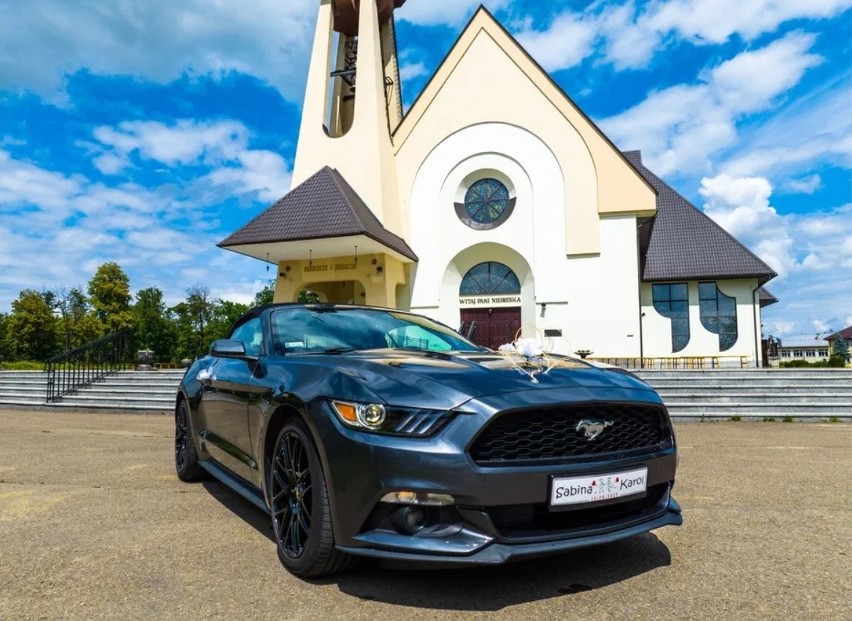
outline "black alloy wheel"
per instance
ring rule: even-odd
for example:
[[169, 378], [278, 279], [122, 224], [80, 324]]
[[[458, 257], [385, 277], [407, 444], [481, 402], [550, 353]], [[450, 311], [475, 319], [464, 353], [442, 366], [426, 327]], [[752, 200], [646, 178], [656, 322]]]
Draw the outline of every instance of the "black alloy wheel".
[[175, 413], [175, 467], [178, 478], [183, 481], [191, 481], [199, 478], [201, 471], [198, 462], [196, 450], [192, 435], [187, 404], [182, 400]]
[[292, 419], [281, 429], [268, 463], [267, 490], [270, 503], [274, 534], [280, 560], [287, 569], [299, 577], [314, 578], [339, 572], [350, 565], [352, 558], [335, 549], [330, 508], [325, 480], [320, 461], [310, 433], [300, 420]]
[[281, 434], [273, 459], [270, 491], [274, 526], [277, 538], [284, 553], [289, 559], [297, 559], [303, 555], [310, 532], [312, 501], [311, 474], [304, 443], [295, 430], [290, 429]]

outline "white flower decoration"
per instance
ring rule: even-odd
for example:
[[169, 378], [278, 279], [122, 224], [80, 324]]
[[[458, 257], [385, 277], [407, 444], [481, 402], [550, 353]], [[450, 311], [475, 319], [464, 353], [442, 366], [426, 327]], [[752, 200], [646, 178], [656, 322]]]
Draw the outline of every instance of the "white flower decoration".
[[538, 339], [531, 337], [526, 337], [515, 341], [514, 348], [519, 354], [528, 358], [540, 357], [544, 352], [544, 346]]

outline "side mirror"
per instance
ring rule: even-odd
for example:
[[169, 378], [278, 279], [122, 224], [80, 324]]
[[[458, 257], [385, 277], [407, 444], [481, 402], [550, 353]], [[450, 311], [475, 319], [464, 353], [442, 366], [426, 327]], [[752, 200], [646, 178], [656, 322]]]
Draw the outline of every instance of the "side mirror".
[[213, 342], [210, 349], [210, 355], [220, 357], [242, 358], [246, 357], [245, 345], [242, 341], [236, 340], [221, 339]]

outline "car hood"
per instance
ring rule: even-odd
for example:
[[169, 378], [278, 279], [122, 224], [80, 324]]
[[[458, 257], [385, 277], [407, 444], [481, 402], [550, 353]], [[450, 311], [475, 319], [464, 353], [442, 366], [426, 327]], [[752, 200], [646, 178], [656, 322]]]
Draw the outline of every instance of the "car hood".
[[361, 382], [371, 391], [388, 403], [423, 407], [426, 403], [431, 407], [452, 409], [471, 399], [512, 392], [576, 389], [591, 398], [616, 400], [627, 390], [654, 391], [638, 378], [618, 370], [599, 369], [570, 357], [552, 356], [560, 365], [535, 376], [536, 382], [507, 357], [495, 352], [469, 352], [450, 354], [417, 351], [384, 349], [333, 355], [312, 356], [312, 362], [336, 369]]

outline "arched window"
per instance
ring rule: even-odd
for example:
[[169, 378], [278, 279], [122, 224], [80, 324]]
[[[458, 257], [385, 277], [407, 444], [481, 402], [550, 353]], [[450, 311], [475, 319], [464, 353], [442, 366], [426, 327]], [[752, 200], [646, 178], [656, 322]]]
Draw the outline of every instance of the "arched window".
[[520, 294], [521, 288], [519, 280], [515, 273], [505, 265], [497, 262], [483, 262], [470, 269], [464, 277], [461, 284], [459, 295], [464, 296], [504, 294]]

